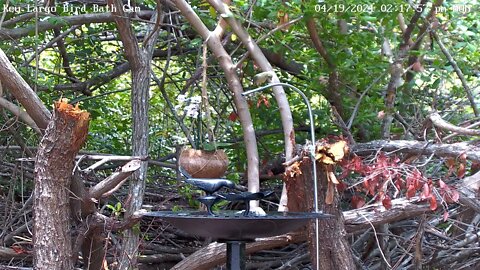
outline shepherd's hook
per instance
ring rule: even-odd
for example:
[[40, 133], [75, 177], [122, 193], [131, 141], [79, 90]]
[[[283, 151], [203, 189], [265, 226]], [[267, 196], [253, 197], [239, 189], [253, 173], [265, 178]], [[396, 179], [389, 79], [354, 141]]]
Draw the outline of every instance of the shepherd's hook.
[[[314, 208], [316, 213], [319, 213], [318, 203], [317, 184], [317, 175], [315, 155], [315, 136], [314, 117], [309, 100], [303, 92], [295, 86], [285, 83], [277, 82], [279, 83], [274, 83], [250, 90], [242, 93], [242, 96], [247, 96], [247, 95], [262, 91], [271, 87], [278, 86], [282, 86], [290, 88], [299, 94], [303, 99], [306, 105], [308, 110], [310, 121], [311, 144], [309, 147], [309, 153], [312, 160], [312, 164], [314, 187]], [[319, 228], [318, 217], [315, 220], [315, 227], [316, 249], [316, 269], [319, 270]]]

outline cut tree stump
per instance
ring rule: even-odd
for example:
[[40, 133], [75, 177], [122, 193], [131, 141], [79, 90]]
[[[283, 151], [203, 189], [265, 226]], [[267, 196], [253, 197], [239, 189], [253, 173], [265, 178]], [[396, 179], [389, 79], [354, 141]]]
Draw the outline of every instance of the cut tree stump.
[[69, 199], [71, 194], [70, 187], [75, 157], [86, 139], [88, 129], [89, 113], [81, 110], [61, 100], [55, 103], [53, 116], [40, 143], [39, 149], [36, 157], [35, 170], [34, 211], [34, 233], [33, 237], [34, 251], [34, 269], [41, 270], [64, 270], [73, 269]]
[[[347, 233], [345, 229], [344, 218], [343, 214], [339, 206], [340, 200], [335, 187], [333, 191], [331, 203], [327, 203], [329, 185], [334, 185], [327, 179], [327, 173], [319, 161], [317, 161], [317, 170], [318, 200], [319, 210], [324, 213], [333, 215], [333, 218], [321, 219], [318, 220], [319, 228], [318, 236], [319, 240], [319, 261], [316, 260], [315, 222], [311, 222], [307, 227], [307, 238], [309, 241], [309, 247], [312, 264], [312, 269], [333, 270], [344, 270], [355, 269], [352, 253], [351, 249], [345, 237]], [[312, 182], [313, 176], [311, 160], [306, 156], [302, 156], [300, 163], [296, 165], [299, 171], [292, 177], [287, 177], [288, 210], [294, 212], [312, 212], [314, 199], [313, 192], [314, 188]], [[319, 268], [315, 268], [318, 263]]]

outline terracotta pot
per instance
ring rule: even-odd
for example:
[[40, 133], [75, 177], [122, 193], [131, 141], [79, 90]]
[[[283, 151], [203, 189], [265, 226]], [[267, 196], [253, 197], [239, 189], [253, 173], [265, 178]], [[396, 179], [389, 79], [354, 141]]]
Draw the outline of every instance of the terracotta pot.
[[192, 177], [197, 178], [219, 178], [225, 175], [228, 165], [228, 158], [223, 150], [209, 151], [203, 150], [199, 150], [188, 148], [184, 148], [180, 154], [179, 161], [179, 165], [187, 171]]

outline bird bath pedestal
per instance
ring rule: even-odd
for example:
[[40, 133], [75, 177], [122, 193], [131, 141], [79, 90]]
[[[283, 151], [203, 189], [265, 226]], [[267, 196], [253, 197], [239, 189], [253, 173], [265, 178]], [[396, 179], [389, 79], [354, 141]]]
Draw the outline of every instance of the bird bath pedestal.
[[312, 220], [318, 218], [325, 218], [331, 216], [320, 213], [277, 212], [267, 212], [267, 216], [256, 216], [252, 214], [245, 216], [242, 212], [234, 211], [221, 211], [211, 215], [206, 212], [200, 212], [196, 211], [188, 212], [159, 211], [146, 213], [145, 216], [158, 217], [164, 220], [180, 230], [190, 234], [207, 238], [210, 237], [217, 241], [226, 243], [227, 247], [227, 269], [232, 270], [241, 270], [245, 269], [245, 243], [252, 242], [257, 238], [261, 238], [281, 235], [292, 231], [298, 229]]

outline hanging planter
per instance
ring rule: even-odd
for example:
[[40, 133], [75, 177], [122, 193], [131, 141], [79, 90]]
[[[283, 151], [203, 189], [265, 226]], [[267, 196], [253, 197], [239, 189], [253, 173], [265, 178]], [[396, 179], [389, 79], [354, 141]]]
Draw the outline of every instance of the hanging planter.
[[224, 151], [224, 150], [219, 149], [211, 151], [205, 150], [200, 150], [189, 148], [184, 148], [181, 152], [179, 158], [179, 165], [187, 171], [192, 177], [197, 178], [219, 178], [225, 175], [228, 165], [228, 158]]

